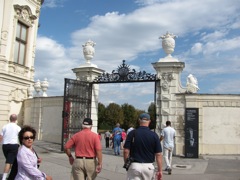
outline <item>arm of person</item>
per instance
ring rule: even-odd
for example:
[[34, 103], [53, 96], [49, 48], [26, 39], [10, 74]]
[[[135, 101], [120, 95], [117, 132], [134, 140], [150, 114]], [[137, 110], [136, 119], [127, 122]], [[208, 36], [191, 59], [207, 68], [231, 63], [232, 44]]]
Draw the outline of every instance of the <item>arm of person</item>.
[[71, 153], [71, 149], [70, 148], [66, 148], [65, 146], [65, 150], [64, 148], [65, 152], [69, 158], [69, 162], [71, 166], [72, 165], [74, 161], [74, 158]]
[[165, 137], [161, 135], [160, 137], [160, 141], [162, 141], [164, 138]]
[[1, 136], [0, 134], [0, 142], [2, 142], [3, 138], [2, 134]]
[[129, 158], [130, 150], [126, 148], [125, 148], [124, 149], [123, 153], [124, 163], [126, 163], [128, 156]]
[[162, 153], [156, 153], [155, 155], [158, 168], [157, 177], [159, 178], [156, 180], [162, 180]]
[[52, 180], [52, 177], [47, 175], [46, 178], [46, 180]]
[[98, 163], [96, 168], [96, 172], [99, 173], [101, 172], [102, 166], [102, 150], [98, 150], [96, 151]]
[[73, 138], [74, 136], [68, 140], [64, 147], [64, 151], [67, 155], [68, 156], [70, 165], [72, 165], [74, 161], [74, 158], [71, 153], [71, 149], [74, 145], [74, 141]]

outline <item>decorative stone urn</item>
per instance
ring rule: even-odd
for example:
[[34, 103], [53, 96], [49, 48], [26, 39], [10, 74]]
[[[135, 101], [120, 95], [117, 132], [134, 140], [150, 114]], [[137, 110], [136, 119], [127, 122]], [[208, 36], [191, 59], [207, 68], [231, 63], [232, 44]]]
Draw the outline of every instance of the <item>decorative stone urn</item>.
[[167, 57], [173, 57], [170, 55], [174, 52], [175, 44], [175, 39], [177, 36], [172, 34], [172, 33], [167, 32], [166, 34], [160, 37], [158, 37], [162, 39], [162, 46], [164, 51], [167, 55]]
[[88, 40], [83, 46], [82, 44], [84, 57], [86, 61], [86, 63], [91, 64], [91, 62], [90, 62], [94, 56], [95, 52], [94, 46], [97, 44], [93, 42], [94, 41]]
[[29, 100], [31, 98], [33, 98], [33, 93], [34, 89], [32, 85], [32, 84], [27, 88], [28, 96]]
[[39, 94], [39, 93], [41, 89], [41, 84], [39, 78], [34, 84], [34, 88], [37, 93], [37, 97], [41, 96]]
[[43, 97], [47, 97], [47, 96], [46, 92], [49, 86], [49, 84], [47, 80], [47, 78], [45, 78], [44, 81], [41, 82], [41, 88], [43, 92], [43, 96], [42, 94]]

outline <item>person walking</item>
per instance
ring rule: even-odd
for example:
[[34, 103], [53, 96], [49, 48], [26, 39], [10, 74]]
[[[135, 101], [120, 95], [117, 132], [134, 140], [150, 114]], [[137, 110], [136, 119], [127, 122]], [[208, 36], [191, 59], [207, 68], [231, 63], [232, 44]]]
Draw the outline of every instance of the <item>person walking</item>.
[[121, 148], [122, 150], [126, 139], [127, 133], [126, 135], [125, 129], [122, 129], [121, 140]]
[[104, 134], [106, 148], [109, 148], [109, 142], [111, 134], [108, 129], [105, 133], [105, 136]]
[[[151, 121], [149, 114], [144, 113], [139, 116], [139, 124], [140, 126], [136, 129], [131, 131], [127, 136], [124, 146], [124, 163], [125, 163], [124, 167], [128, 170], [127, 175], [127, 179], [130, 180], [138, 179], [139, 180], [153, 180], [156, 175], [158, 180], [162, 180], [162, 148], [159, 140], [159, 136], [154, 132], [149, 129], [149, 125]], [[153, 164], [156, 158], [158, 170], [155, 174], [155, 168]], [[127, 167], [130, 159], [131, 163], [129, 167]]]
[[7, 177], [11, 168], [11, 172], [9, 176], [11, 175], [11, 178], [9, 179], [14, 179], [17, 173], [17, 162], [16, 158], [18, 151], [19, 146], [18, 137], [18, 133], [20, 132], [21, 128], [21, 127], [17, 125], [16, 120], [17, 122], [17, 115], [15, 114], [11, 114], [9, 120], [10, 118], [10, 123], [7, 123], [9, 124], [3, 126], [2, 131], [0, 135], [0, 143], [2, 140], [2, 149], [6, 160], [5, 163], [4, 171], [3, 173], [2, 180], [5, 180]]
[[117, 123], [115, 128], [113, 130], [113, 140], [114, 152], [116, 156], [119, 155], [120, 155], [121, 141], [122, 135], [121, 137], [122, 129], [120, 128], [120, 124], [118, 123]]
[[129, 133], [130, 132], [135, 129], [131, 126], [127, 131], [127, 136]]
[[174, 128], [171, 127], [171, 123], [170, 121], [166, 121], [166, 127], [162, 130], [160, 138], [160, 141], [164, 140], [163, 141], [163, 150], [164, 158], [166, 165], [165, 171], [168, 171], [168, 174], [170, 174], [172, 173], [172, 169], [171, 165], [172, 161], [172, 153], [174, 148], [174, 144], [175, 134], [176, 133]]
[[[65, 152], [69, 158], [69, 162], [72, 167], [71, 179], [76, 180], [94, 180], [97, 176], [97, 174], [101, 172], [102, 166], [102, 149], [98, 134], [95, 133], [91, 131], [92, 127], [92, 119], [86, 117], [83, 121], [82, 126], [83, 130], [80, 131], [73, 135], [67, 142], [64, 147], [65, 151]], [[71, 148], [74, 148], [75, 152], [75, 159], [72, 155], [71, 152]]]
[[19, 133], [18, 138], [21, 145], [21, 147], [20, 147], [17, 155], [18, 169], [17, 176], [16, 174], [15, 180], [52, 180], [52, 177], [46, 174], [38, 169], [38, 165], [41, 161], [41, 160], [37, 155], [34, 149], [33, 148], [33, 143], [36, 137], [36, 130], [30, 126], [24, 126]]

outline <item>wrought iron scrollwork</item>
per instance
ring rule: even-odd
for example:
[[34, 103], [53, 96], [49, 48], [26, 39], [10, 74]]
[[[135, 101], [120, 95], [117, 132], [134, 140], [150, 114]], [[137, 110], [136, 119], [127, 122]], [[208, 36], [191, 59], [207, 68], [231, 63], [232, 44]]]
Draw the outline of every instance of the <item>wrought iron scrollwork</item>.
[[156, 74], [147, 73], [146, 71], [142, 71], [136, 72], [136, 70], [134, 69], [130, 69], [129, 65], [125, 64], [125, 60], [124, 59], [122, 64], [118, 66], [117, 70], [113, 70], [111, 74], [109, 73], [103, 73], [99, 76], [95, 78], [93, 82], [96, 83], [105, 83], [109, 82], [113, 83], [114, 82], [131, 82], [150, 81], [156, 81]]

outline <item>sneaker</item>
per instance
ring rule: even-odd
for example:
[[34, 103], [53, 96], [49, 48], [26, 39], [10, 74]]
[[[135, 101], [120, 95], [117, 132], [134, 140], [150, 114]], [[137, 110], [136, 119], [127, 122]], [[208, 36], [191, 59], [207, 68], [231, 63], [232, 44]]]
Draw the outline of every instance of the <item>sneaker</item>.
[[172, 171], [172, 169], [170, 168], [168, 168], [168, 174], [171, 175]]
[[167, 167], [162, 171], [168, 171], [168, 167]]

